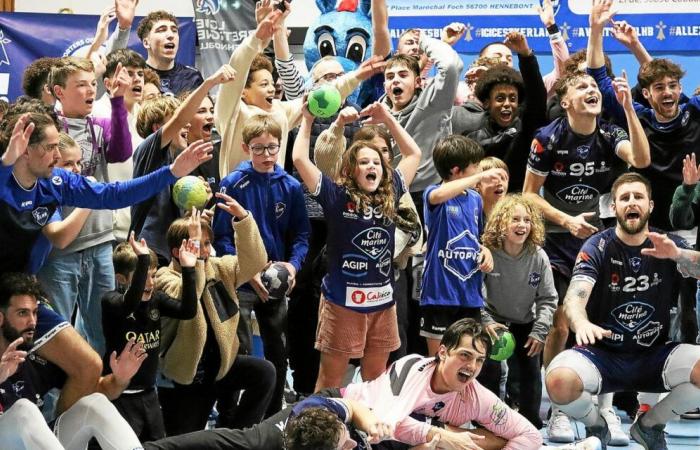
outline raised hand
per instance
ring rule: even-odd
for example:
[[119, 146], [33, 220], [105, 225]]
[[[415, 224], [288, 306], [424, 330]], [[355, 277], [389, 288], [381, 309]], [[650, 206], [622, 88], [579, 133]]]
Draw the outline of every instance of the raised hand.
[[700, 168], [697, 164], [695, 153], [691, 153], [686, 155], [683, 162], [683, 167], [682, 171], [683, 175], [683, 185], [693, 186], [697, 184], [700, 179]]
[[515, 31], [510, 31], [507, 35], [503, 42], [504, 45], [508, 47], [511, 51], [523, 56], [528, 56], [531, 52], [526, 37], [522, 33]]
[[115, 378], [120, 384], [128, 385], [129, 381], [138, 371], [141, 365], [148, 355], [144, 349], [142, 342], [136, 342], [132, 337], [126, 344], [121, 353], [117, 356], [116, 350], [110, 356], [110, 367]]
[[394, 120], [389, 111], [382, 103], [376, 101], [369, 105], [362, 110], [359, 114], [360, 117], [364, 117], [368, 118], [363, 121], [363, 125], [376, 124], [386, 124], [391, 121]]
[[374, 55], [362, 62], [358, 68], [355, 72], [356, 76], [359, 80], [364, 80], [368, 79], [374, 75], [383, 71], [387, 63], [384, 58], [378, 55]]
[[213, 86], [226, 83], [231, 82], [235, 80], [236, 72], [234, 68], [228, 64], [223, 64], [217, 71], [207, 78], [206, 82]]
[[188, 234], [189, 238], [196, 241], [200, 241], [202, 236], [201, 217], [201, 213], [194, 205], [189, 213], [188, 222]]
[[200, 255], [200, 244], [193, 239], [183, 240], [179, 250], [178, 258], [181, 266], [184, 267], [194, 267]]
[[101, 46], [108, 38], [109, 26], [112, 21], [117, 18], [115, 10], [115, 6], [110, 6], [105, 9], [100, 16], [93, 41], [93, 47], [97, 48]]
[[441, 40], [451, 46], [454, 46], [464, 35], [466, 31], [466, 28], [464, 24], [458, 22], [454, 22], [444, 27], [441, 31]]
[[283, 15], [282, 11], [276, 9], [266, 15], [263, 20], [259, 23], [257, 28], [255, 32], [255, 36], [262, 41], [266, 43], [270, 41], [275, 33], [281, 25]]
[[6, 380], [16, 372], [20, 364], [26, 360], [27, 352], [20, 350], [16, 348], [24, 342], [24, 338], [20, 337], [12, 342], [7, 348], [0, 358], [0, 384]]
[[593, 0], [591, 10], [589, 17], [589, 23], [591, 27], [600, 30], [612, 19], [616, 12], [612, 8], [613, 0]]
[[340, 127], [344, 127], [346, 125], [355, 121], [359, 120], [359, 113], [353, 106], [347, 106], [340, 110], [335, 121], [336, 125]]
[[504, 182], [509, 179], [508, 173], [504, 169], [500, 168], [493, 168], [484, 171], [480, 173], [480, 179], [479, 183], [483, 184], [488, 186], [497, 184], [501, 182]]
[[26, 152], [28, 147], [31, 135], [35, 128], [34, 123], [30, 122], [30, 113], [24, 113], [17, 121], [15, 125], [8, 145], [0, 160], [4, 166], [9, 166], [14, 164], [20, 156]]
[[255, 9], [255, 14], [256, 22], [259, 26], [262, 22], [272, 11], [272, 7], [273, 5], [271, 0], [261, 0], [256, 2]]
[[624, 108], [628, 109], [633, 110], [632, 94], [629, 85], [626, 72], [623, 68], [621, 77], [615, 77], [612, 83], [618, 103], [620, 103]]
[[678, 259], [681, 255], [681, 251], [673, 240], [672, 240], [665, 234], [653, 232], [648, 232], [647, 236], [654, 246], [651, 248], [643, 248], [640, 252], [644, 255], [650, 256], [661, 259]]
[[138, 241], [135, 240], [135, 232], [131, 231], [129, 238], [129, 243], [131, 247], [134, 251], [136, 255], [150, 255], [150, 252], [146, 242], [143, 238]]
[[110, 89], [109, 88], [110, 97], [114, 98], [119, 97], [123, 97], [126, 91], [131, 87], [132, 83], [131, 77], [130, 77], [126, 68], [122, 67], [122, 63], [118, 63], [114, 73], [111, 78]]
[[212, 155], [213, 145], [211, 142], [205, 142], [202, 140], [197, 140], [191, 144], [177, 156], [174, 162], [170, 165], [170, 169], [174, 176], [179, 178], [188, 174], [201, 164], [209, 160], [214, 156]]
[[134, 19], [136, 6], [139, 0], [115, 0], [115, 11], [119, 26], [123, 30], [130, 29]]
[[636, 31], [634, 27], [629, 24], [625, 21], [613, 21], [611, 18], [610, 22], [612, 26], [612, 34], [615, 39], [623, 45], [628, 48], [637, 43], [639, 39]]
[[239, 220], [245, 218], [248, 214], [247, 210], [246, 210], [233, 198], [226, 194], [221, 192], [218, 192], [214, 195], [218, 198], [223, 200], [223, 204], [222, 202], [217, 203], [217, 206]]
[[543, 0], [542, 5], [536, 5], [535, 8], [539, 16], [542, 23], [545, 27], [548, 27], [555, 24], [553, 5], [551, 0]]
[[587, 238], [598, 231], [596, 227], [589, 223], [588, 223], [586, 219], [595, 217], [595, 212], [586, 212], [570, 218], [566, 223], [564, 227], [574, 236], [580, 239], [584, 239]]

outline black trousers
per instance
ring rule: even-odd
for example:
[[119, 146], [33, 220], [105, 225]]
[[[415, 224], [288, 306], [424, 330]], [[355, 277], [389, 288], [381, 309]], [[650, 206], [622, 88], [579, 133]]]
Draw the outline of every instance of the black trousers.
[[264, 302], [253, 292], [242, 290], [238, 291], [240, 314], [240, 318], [238, 334], [240, 342], [240, 351], [246, 354], [252, 354], [252, 333], [251, 312], [255, 311], [256, 319], [259, 326], [261, 338], [263, 343], [265, 359], [269, 361], [275, 366], [276, 374], [276, 379], [270, 402], [264, 417], [269, 417], [282, 409], [282, 400], [285, 385], [287, 368], [287, 303], [286, 299], [269, 300]]
[[130, 425], [141, 442], [145, 442], [164, 438], [166, 436], [163, 417], [157, 391], [153, 388], [140, 393], [128, 394], [123, 394], [116, 398], [112, 402], [121, 415]]
[[[533, 322], [525, 324], [509, 324], [509, 331], [513, 334], [516, 344], [513, 356], [508, 361], [509, 366], [517, 365], [520, 376], [520, 387], [518, 399], [519, 405], [519, 412], [533, 424], [539, 430], [543, 425], [539, 415], [542, 391], [542, 387], [540, 371], [541, 361], [541, 354], [533, 357], [526, 356], [528, 351], [524, 346], [532, 329]], [[500, 395], [501, 363], [487, 358], [477, 379], [483, 385], [496, 394]]]
[[[261, 421], [271, 399], [275, 378], [275, 367], [268, 361], [250, 356], [238, 355], [226, 376], [217, 381], [185, 385], [175, 384], [175, 388], [159, 388], [159, 394], [167, 435], [172, 436], [204, 429], [210, 413], [215, 402], [219, 401], [219, 420], [218, 427], [235, 428], [249, 427]], [[232, 397], [241, 390], [245, 390], [237, 403]]]

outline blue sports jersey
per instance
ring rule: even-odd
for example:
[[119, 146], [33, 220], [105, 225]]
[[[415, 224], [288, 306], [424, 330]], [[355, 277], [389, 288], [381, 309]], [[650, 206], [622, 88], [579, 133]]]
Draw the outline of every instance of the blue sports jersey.
[[[571, 281], [586, 281], [594, 285], [586, 307], [589, 320], [595, 324], [612, 331], [612, 337], [596, 342], [595, 346], [625, 352], [643, 351], [654, 345], [661, 345], [667, 342], [670, 320], [670, 309], [675, 303], [672, 293], [674, 284], [680, 276], [674, 261], [667, 259], [660, 259], [640, 254], [642, 249], [654, 247], [648, 238], [641, 246], [634, 247], [626, 245], [616, 236], [614, 228], [610, 228], [593, 236], [586, 241], [578, 256]], [[679, 248], [689, 248], [688, 244], [680, 237], [668, 234]]]
[[[322, 281], [322, 293], [327, 300], [358, 312], [366, 313], [386, 309], [393, 305], [393, 259], [395, 223], [382, 215], [381, 207], [358, 212], [346, 188], [337, 184], [324, 175], [314, 195], [323, 209], [328, 225], [327, 252], [327, 272]], [[397, 208], [401, 196], [407, 191], [401, 172], [394, 169], [393, 183], [394, 199]]]
[[483, 297], [481, 291], [482, 275], [479, 269], [479, 260], [480, 250], [479, 237], [483, 228], [482, 199], [476, 192], [470, 190], [441, 204], [431, 205], [428, 200], [429, 194], [441, 185], [431, 185], [425, 191], [423, 196], [425, 221], [428, 232], [427, 253], [425, 259], [425, 266], [423, 275], [420, 304], [434, 306], [450, 306], [479, 308], [483, 306]]
[[47, 224], [59, 205], [66, 205], [96, 209], [120, 209], [146, 199], [173, 183], [176, 179], [167, 166], [147, 176], [119, 183], [102, 183], [89, 181], [85, 178], [62, 169], [53, 169], [51, 178], [39, 178], [31, 189], [24, 189], [17, 182], [12, 174], [13, 166], [4, 166], [0, 164], [0, 273], [15, 271], [27, 271], [40, 255], [32, 253], [42, 253], [33, 249], [41, 233], [41, 229]]
[[[627, 132], [618, 126], [605, 122], [599, 122], [595, 132], [587, 136], [580, 135], [570, 130], [567, 118], [559, 118], [550, 124], [538, 130], [532, 142], [527, 169], [537, 175], [547, 177], [544, 183], [544, 198], [555, 208], [574, 217], [585, 212], [596, 212], [596, 219], [588, 221], [600, 229], [602, 224], [597, 216], [599, 209], [599, 197], [610, 185], [614, 175], [612, 170], [615, 163], [616, 153], [621, 143], [629, 140]], [[547, 232], [569, 232], [562, 227], [547, 221]]]

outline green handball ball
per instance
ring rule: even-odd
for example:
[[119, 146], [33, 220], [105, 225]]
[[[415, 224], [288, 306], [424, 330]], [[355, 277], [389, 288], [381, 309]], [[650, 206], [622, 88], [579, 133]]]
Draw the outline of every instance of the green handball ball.
[[513, 354], [516, 344], [513, 335], [509, 331], [502, 329], [497, 330], [498, 339], [493, 343], [490, 358], [495, 361], [503, 361], [508, 359]]
[[208, 199], [208, 195], [205, 182], [199, 178], [194, 176], [186, 176], [179, 179], [173, 187], [172, 196], [175, 203], [180, 209], [187, 211], [191, 210], [193, 206], [199, 209], [203, 209], [206, 204]]
[[310, 91], [308, 97], [308, 109], [315, 117], [322, 118], [329, 118], [336, 114], [340, 108], [341, 104], [341, 94], [335, 86], [331, 85], [323, 85]]

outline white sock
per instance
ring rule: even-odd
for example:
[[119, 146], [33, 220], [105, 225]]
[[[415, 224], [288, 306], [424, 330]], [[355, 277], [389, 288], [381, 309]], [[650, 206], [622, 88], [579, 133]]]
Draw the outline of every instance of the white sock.
[[698, 407], [700, 404], [700, 389], [689, 382], [679, 384], [679, 385], [672, 389], [666, 397], [649, 410], [642, 418], [642, 425], [649, 427], [661, 424], [665, 424], [675, 417], [688, 411]]
[[596, 397], [598, 397], [598, 408], [601, 409], [612, 409], [613, 405], [613, 398], [614, 394], [612, 393], [608, 393], [606, 394], [600, 394]]

